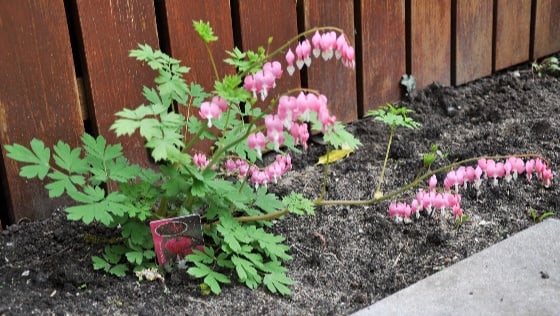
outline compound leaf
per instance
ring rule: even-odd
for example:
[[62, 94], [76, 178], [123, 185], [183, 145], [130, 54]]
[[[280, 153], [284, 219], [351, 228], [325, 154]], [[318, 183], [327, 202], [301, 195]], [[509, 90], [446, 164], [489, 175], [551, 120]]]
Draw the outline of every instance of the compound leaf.
[[33, 139], [30, 143], [31, 150], [19, 144], [7, 145], [5, 147], [8, 153], [7, 156], [14, 160], [26, 163], [31, 163], [32, 165], [23, 166], [20, 172], [20, 176], [27, 178], [33, 178], [37, 177], [42, 181], [50, 170], [50, 149], [45, 147], [43, 142], [37, 139]]
[[286, 276], [285, 273], [274, 272], [266, 275], [264, 277], [263, 283], [266, 285], [267, 289], [273, 293], [279, 293], [282, 295], [291, 295], [291, 291], [288, 286], [293, 284], [293, 280]]
[[286, 208], [292, 213], [300, 215], [308, 214], [309, 215], [315, 215], [314, 209], [314, 205], [312, 201], [306, 198], [300, 193], [292, 192], [291, 194], [284, 197], [282, 201]]

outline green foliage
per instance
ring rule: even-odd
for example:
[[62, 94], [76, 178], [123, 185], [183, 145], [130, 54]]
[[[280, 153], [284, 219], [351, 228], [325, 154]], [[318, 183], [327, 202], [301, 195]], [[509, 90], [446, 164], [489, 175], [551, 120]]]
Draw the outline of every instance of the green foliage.
[[536, 62], [538, 61], [533, 62], [532, 67], [533, 72], [538, 74], [538, 77], [542, 77], [543, 74], [548, 74], [554, 76], [560, 76], [560, 65], [559, 60], [558, 58], [553, 56], [545, 59], [541, 61], [541, 63]]
[[213, 42], [218, 40], [218, 37], [214, 35], [213, 30], [209, 23], [208, 22], [200, 21], [193, 21], [193, 25], [195, 30], [203, 40], [206, 44], [207, 43]]
[[423, 154], [422, 159], [423, 157], [423, 162], [424, 168], [429, 169], [438, 158], [441, 159], [446, 159], [448, 155], [448, 153], [443, 153], [439, 148], [437, 144], [431, 145], [430, 152]]
[[9, 158], [29, 164], [21, 168], [20, 175], [29, 178], [50, 179], [45, 186], [52, 198], [66, 194], [79, 204], [65, 208], [69, 219], [79, 221], [89, 224], [95, 221], [110, 227], [123, 223], [121, 234], [127, 243], [118, 247], [106, 247], [103, 257], [93, 257], [94, 267], [115, 275], [122, 276], [129, 270], [129, 264], [135, 267], [151, 266], [154, 256], [151, 235], [148, 227], [141, 222], [152, 216], [149, 206], [140, 206], [136, 203], [145, 191], [129, 192], [106, 192], [105, 185], [112, 181], [124, 185], [136, 183], [140, 186], [147, 185], [146, 179], [154, 182], [159, 179], [149, 171], [143, 170], [138, 166], [130, 164], [123, 155], [121, 145], [108, 145], [102, 135], [95, 138], [86, 133], [82, 138], [82, 148], [73, 148], [61, 141], [54, 145], [51, 158], [51, 150], [45, 147], [42, 141], [34, 139], [30, 142], [30, 149], [17, 144], [5, 146]]
[[23, 146], [18, 144], [10, 145], [6, 145], [5, 147], [8, 157], [14, 160], [30, 164], [21, 168], [20, 172], [20, 176], [30, 179], [36, 177], [43, 181], [50, 169], [50, 149], [46, 148], [45, 147], [43, 142], [34, 138], [30, 144], [31, 151]]
[[367, 112], [366, 116], [372, 116], [377, 120], [382, 122], [388, 125], [393, 129], [397, 127], [403, 127], [413, 129], [421, 126], [421, 124], [412, 118], [407, 115], [413, 111], [405, 107], [396, 108], [391, 104], [389, 103], [382, 107], [376, 110], [371, 110]]
[[336, 122], [331, 132], [324, 135], [323, 137], [325, 142], [329, 144], [336, 149], [344, 149], [355, 150], [363, 144], [350, 133], [344, 127], [341, 122]]
[[241, 74], [253, 73], [259, 70], [260, 66], [266, 61], [267, 57], [265, 51], [263, 47], [259, 47], [256, 52], [250, 51], [243, 52], [236, 47], [233, 51], [229, 51], [227, 52], [230, 58], [224, 59], [225, 63], [229, 64], [235, 67]]
[[[50, 197], [68, 196], [78, 203], [66, 208], [67, 219], [88, 224], [96, 222], [115, 229], [120, 235], [118, 244], [108, 244], [101, 255], [92, 256], [93, 268], [118, 276], [155, 267], [155, 255], [148, 221], [168, 217], [196, 213], [202, 217], [205, 237], [204, 251], [195, 251], [185, 259], [189, 264], [187, 273], [202, 280], [201, 291], [219, 294], [222, 287], [235, 279], [253, 289], [263, 285], [271, 292], [287, 296], [291, 293], [289, 286], [293, 283], [282, 263], [291, 259], [284, 237], [266, 231], [273, 220], [289, 214], [314, 215], [314, 203], [300, 194], [292, 193], [282, 199], [266, 190], [265, 185], [255, 189], [247, 184], [248, 179], [232, 176], [220, 168], [227, 159], [243, 159], [251, 166], [256, 166], [259, 158], [256, 151], [248, 147], [247, 140], [249, 134], [264, 130], [263, 119], [278, 102], [273, 97], [268, 108], [256, 107], [254, 95], [243, 88], [244, 76], [258, 72], [271, 57], [262, 46], [255, 51], [244, 52], [234, 47], [224, 63], [234, 66], [237, 72], [217, 79], [210, 94], [196, 83], [187, 83], [183, 77], [190, 69], [163, 52], [142, 44], [130, 52], [130, 56], [146, 64], [156, 72], [154, 87], [143, 87], [144, 104], [117, 111], [115, 123], [109, 128], [119, 136], [128, 136], [139, 133], [159, 168], [146, 169], [131, 163], [125, 158], [120, 144], [108, 144], [103, 136], [82, 135], [80, 147], [74, 148], [61, 141], [49, 149], [41, 140], [33, 139], [27, 147], [17, 144], [5, 146], [8, 157], [24, 164], [20, 172], [21, 177], [42, 179]], [[325, 137], [326, 142], [336, 148], [357, 148], [361, 143], [345, 130], [341, 123], [336, 123]], [[222, 97], [228, 105], [220, 117], [212, 119], [213, 129], [209, 128], [208, 121], [197, 115], [202, 104], [214, 96]], [[193, 146], [203, 138], [213, 141], [213, 151], [205, 168], [195, 164]], [[206, 44], [218, 40], [208, 22], [194, 21], [194, 28]], [[298, 151], [289, 132], [284, 132], [286, 146], [293, 151]], [[311, 124], [320, 131], [323, 127], [315, 115]]]
[[455, 220], [456, 227], [458, 228], [462, 227], [460, 226], [469, 219], [469, 216], [465, 214], [463, 214]]
[[539, 212], [533, 208], [529, 208], [529, 215], [530, 215], [532, 220], [536, 223], [541, 222], [547, 218], [555, 215], [555, 213], [551, 211], [547, 211], [542, 213], [543, 214], [539, 214]]
[[314, 209], [314, 205], [312, 201], [304, 197], [302, 193], [292, 192], [290, 194], [284, 197], [282, 201], [288, 210], [293, 213], [300, 215], [308, 214], [309, 215], [315, 215]]

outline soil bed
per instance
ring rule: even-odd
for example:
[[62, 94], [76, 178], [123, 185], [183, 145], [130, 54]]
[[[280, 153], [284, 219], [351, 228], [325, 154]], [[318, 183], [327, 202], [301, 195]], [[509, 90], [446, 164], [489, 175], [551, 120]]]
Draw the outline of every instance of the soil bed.
[[[472, 188], [462, 191], [462, 206], [469, 219], [458, 228], [451, 219], [422, 216], [412, 224], [397, 224], [387, 216], [387, 203], [366, 207], [324, 207], [317, 209], [315, 216], [303, 217], [289, 216], [275, 225], [273, 229], [287, 238], [294, 259], [286, 264], [295, 283], [290, 298], [271, 294], [262, 287], [253, 291], [239, 284], [224, 287], [221, 296], [202, 296], [197, 283], [181, 271], [166, 276], [167, 294], [160, 282], [140, 282], [132, 276], [121, 279], [93, 270], [90, 255], [100, 253], [107, 231], [97, 226], [87, 226], [66, 220], [63, 211], [57, 209], [49, 220], [11, 226], [0, 234], [0, 315], [58, 314], [151, 315], [164, 314], [215, 315], [337, 315], [352, 313], [534, 224], [529, 209], [540, 213], [551, 211], [558, 214], [559, 187], [554, 180], [551, 188], [545, 189], [534, 180], [529, 184], [524, 177], [510, 183], [500, 182], [498, 187], [484, 181], [479, 197]], [[432, 85], [404, 104], [415, 111], [412, 116], [424, 125], [416, 130], [397, 129], [382, 191], [389, 192], [411, 181], [421, 165], [421, 156], [435, 144], [453, 161], [481, 155], [504, 155], [526, 153], [541, 154], [548, 158], [554, 171], [560, 163], [560, 81], [550, 75], [539, 78], [524, 65], [456, 88]], [[369, 199], [375, 188], [385, 152], [388, 128], [371, 119], [363, 119], [349, 125], [348, 129], [362, 141], [363, 147], [346, 159], [331, 165], [327, 199]], [[311, 144], [307, 152], [293, 157], [294, 170], [269, 189], [280, 194], [295, 190], [313, 198], [319, 193], [323, 166], [314, 166], [319, 156], [325, 153], [323, 145]]]

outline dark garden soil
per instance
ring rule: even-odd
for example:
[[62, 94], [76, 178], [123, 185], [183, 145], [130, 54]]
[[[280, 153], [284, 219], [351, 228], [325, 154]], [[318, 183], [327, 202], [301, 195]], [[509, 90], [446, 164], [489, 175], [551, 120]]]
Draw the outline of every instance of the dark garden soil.
[[[160, 282], [138, 281], [133, 275], [121, 279], [93, 270], [90, 255], [100, 253], [107, 234], [102, 228], [66, 221], [63, 211], [57, 209], [49, 220], [11, 226], [0, 234], [0, 315], [56, 314], [151, 315], [340, 315], [352, 313], [461, 260], [534, 224], [530, 209], [540, 213], [551, 211], [558, 217], [560, 188], [555, 180], [548, 190], [524, 178], [495, 187], [484, 181], [480, 196], [472, 189], [463, 190], [462, 208], [469, 219], [458, 228], [452, 219], [422, 216], [411, 224], [397, 224], [387, 216], [387, 203], [364, 207], [333, 206], [318, 208], [315, 216], [289, 216], [275, 224], [274, 231], [285, 236], [293, 257], [286, 265], [294, 282], [291, 297], [279, 297], [262, 288], [253, 291], [239, 284], [224, 287], [221, 296], [202, 296], [197, 282], [181, 271], [166, 276], [167, 294]], [[382, 191], [389, 192], [411, 181], [421, 166], [421, 156], [435, 143], [453, 161], [481, 155], [535, 153], [547, 156], [554, 171], [560, 164], [560, 80], [550, 76], [537, 77], [526, 65], [455, 88], [432, 85], [403, 104], [416, 111], [412, 116], [424, 125], [415, 131], [397, 129]], [[369, 199], [373, 193], [385, 152], [388, 129], [371, 118], [349, 124], [348, 129], [362, 141], [363, 146], [351, 156], [330, 166], [327, 199]], [[319, 156], [325, 153], [325, 147], [312, 143], [308, 152], [293, 156], [294, 170], [269, 189], [282, 195], [296, 189], [312, 199], [319, 193], [323, 167], [314, 165]]]

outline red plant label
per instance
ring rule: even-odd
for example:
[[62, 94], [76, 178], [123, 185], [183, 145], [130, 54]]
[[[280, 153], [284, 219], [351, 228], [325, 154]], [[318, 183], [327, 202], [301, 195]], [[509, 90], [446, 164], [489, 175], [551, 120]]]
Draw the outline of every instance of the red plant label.
[[153, 221], [150, 222], [150, 227], [153, 239], [156, 254], [158, 262], [162, 266], [169, 262], [177, 262], [193, 252], [193, 248], [202, 251], [204, 246], [200, 216], [196, 214]]

